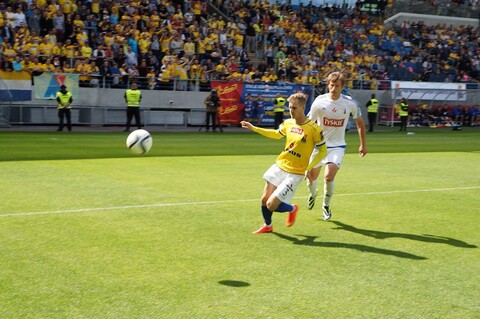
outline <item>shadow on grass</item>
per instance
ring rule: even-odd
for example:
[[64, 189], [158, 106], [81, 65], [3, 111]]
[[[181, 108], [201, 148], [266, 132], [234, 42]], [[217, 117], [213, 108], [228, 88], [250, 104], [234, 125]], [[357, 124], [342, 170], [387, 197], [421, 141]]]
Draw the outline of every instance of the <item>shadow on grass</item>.
[[420, 235], [401, 233], [384, 232], [380, 231], [364, 229], [357, 228], [353, 226], [345, 224], [339, 221], [332, 221], [330, 222], [338, 226], [336, 229], [344, 230], [377, 239], [402, 238], [418, 241], [433, 243], [445, 244], [457, 247], [464, 248], [477, 248], [477, 246], [469, 244], [463, 241], [447, 237], [438, 236], [425, 234]]
[[218, 282], [219, 284], [232, 287], [245, 287], [250, 286], [250, 283], [241, 281], [229, 280], [222, 280]]
[[426, 257], [416, 255], [401, 251], [391, 250], [373, 247], [364, 245], [334, 242], [316, 242], [315, 240], [319, 236], [310, 236], [300, 235], [298, 236], [303, 237], [306, 239], [301, 239], [274, 232], [275, 235], [283, 239], [289, 240], [295, 245], [301, 245], [317, 247], [334, 248], [343, 248], [356, 250], [362, 252], [380, 254], [409, 259], [416, 260], [426, 260]]

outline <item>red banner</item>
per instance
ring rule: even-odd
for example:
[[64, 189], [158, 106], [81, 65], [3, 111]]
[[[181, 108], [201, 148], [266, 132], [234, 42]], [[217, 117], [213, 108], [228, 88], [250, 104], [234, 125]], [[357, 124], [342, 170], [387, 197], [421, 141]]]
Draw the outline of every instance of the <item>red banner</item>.
[[242, 119], [243, 111], [243, 103], [241, 103], [241, 99], [243, 88], [243, 83], [239, 82], [223, 82], [211, 81], [211, 89], [216, 89], [221, 102], [221, 106], [219, 114], [220, 118], [220, 122], [223, 124], [231, 124], [235, 125], [239, 124]]

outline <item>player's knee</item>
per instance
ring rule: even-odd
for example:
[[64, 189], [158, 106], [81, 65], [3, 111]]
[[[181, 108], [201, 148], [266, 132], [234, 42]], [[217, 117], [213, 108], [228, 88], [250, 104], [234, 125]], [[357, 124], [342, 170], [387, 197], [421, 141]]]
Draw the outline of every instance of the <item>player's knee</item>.
[[324, 178], [325, 182], [333, 182], [335, 177], [334, 175], [326, 175]]
[[317, 180], [318, 176], [319, 176], [320, 168], [313, 168], [308, 174], [308, 180], [309, 178], [310, 182], [315, 182], [313, 181]]
[[271, 201], [267, 201], [266, 203], [266, 207], [271, 211], [275, 211], [278, 207], [278, 206], [275, 202]]
[[262, 206], [267, 206], [267, 203], [268, 197], [264, 195], [261, 197], [261, 200]]

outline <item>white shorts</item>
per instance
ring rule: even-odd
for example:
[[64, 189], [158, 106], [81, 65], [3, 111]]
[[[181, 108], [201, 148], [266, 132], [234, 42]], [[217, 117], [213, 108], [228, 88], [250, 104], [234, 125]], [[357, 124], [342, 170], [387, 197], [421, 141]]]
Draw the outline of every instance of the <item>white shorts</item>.
[[[327, 148], [327, 154], [323, 160], [318, 163], [315, 167], [316, 168], [323, 166], [328, 163], [332, 163], [336, 165], [339, 169], [340, 168], [345, 152], [346, 149], [343, 147], [330, 147], [332, 148]], [[310, 162], [318, 153], [318, 149], [316, 148], [315, 148], [310, 158]]]
[[304, 175], [295, 174], [289, 173], [281, 169], [275, 164], [274, 164], [264, 173], [263, 178], [270, 183], [277, 187], [273, 194], [281, 201], [287, 203], [291, 203], [295, 192], [299, 184], [304, 180]]

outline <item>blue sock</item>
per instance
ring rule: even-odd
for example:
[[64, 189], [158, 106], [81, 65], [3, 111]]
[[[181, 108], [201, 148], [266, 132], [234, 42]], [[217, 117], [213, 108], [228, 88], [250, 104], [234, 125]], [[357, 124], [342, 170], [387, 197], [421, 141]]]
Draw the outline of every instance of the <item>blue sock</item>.
[[276, 212], [290, 212], [294, 210], [294, 206], [290, 204], [283, 202], [281, 202], [281, 203], [277, 209], [276, 208]]
[[269, 210], [266, 206], [261, 206], [262, 214], [266, 225], [271, 225], [272, 223], [272, 216], [273, 212]]

